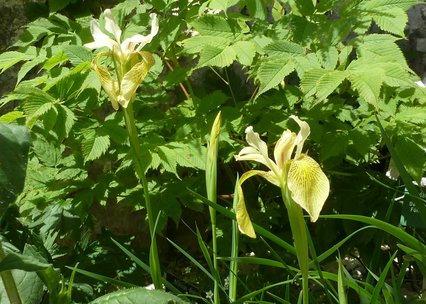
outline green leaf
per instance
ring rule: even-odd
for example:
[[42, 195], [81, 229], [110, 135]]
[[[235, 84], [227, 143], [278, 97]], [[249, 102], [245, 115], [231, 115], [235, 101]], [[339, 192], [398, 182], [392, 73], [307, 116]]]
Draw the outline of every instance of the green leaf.
[[14, 269], [18, 269], [30, 272], [36, 271], [43, 270], [51, 266], [51, 264], [42, 263], [33, 257], [16, 253], [10, 252], [6, 256], [0, 263], [0, 272]]
[[[44, 291], [43, 283], [38, 277], [36, 273], [32, 272], [28, 272], [20, 270], [13, 270], [12, 272], [16, 283], [17, 288], [19, 292], [22, 303], [29, 304], [38, 304], [42, 302]], [[3, 284], [0, 284], [0, 303], [10, 303], [8, 296]]]
[[27, 159], [30, 143], [30, 137], [27, 128], [22, 126], [10, 125], [0, 123], [0, 148], [1, 146], [0, 160], [0, 214], [3, 214], [5, 208], [10, 204], [14, 202], [18, 194], [22, 192], [26, 175]]
[[334, 92], [347, 76], [346, 71], [334, 70], [312, 69], [314, 70], [307, 71], [302, 78], [301, 83], [301, 88], [305, 91], [307, 96], [316, 95], [318, 99], [317, 102], [319, 102], [327, 98], [330, 94]]
[[23, 112], [21, 111], [12, 111], [0, 116], [0, 122], [3, 123], [10, 123], [16, 121], [16, 120], [24, 117]]
[[99, 135], [96, 131], [92, 129], [84, 130], [84, 138], [82, 141], [82, 150], [84, 157], [84, 162], [97, 159], [105, 153], [108, 149], [110, 145], [110, 139], [108, 135]]
[[211, 0], [209, 3], [209, 8], [215, 10], [221, 10], [226, 12], [226, 11], [229, 7], [233, 6], [239, 2], [239, 0]]
[[383, 34], [373, 34], [362, 37], [357, 43], [357, 51], [360, 57], [365, 57], [368, 61], [372, 63], [383, 62], [394, 62], [408, 69], [405, 57], [401, 50], [395, 42], [398, 38], [391, 35]]
[[8, 51], [10, 52], [5, 52], [1, 54], [0, 55], [0, 74], [1, 74], [9, 68], [19, 62], [33, 59], [36, 56], [25, 54], [20, 52], [14, 51]]
[[400, 8], [396, 7], [390, 7], [385, 10], [374, 12], [372, 18], [382, 30], [404, 37], [404, 30], [408, 21], [408, 17], [404, 10]]
[[65, 53], [71, 63], [75, 66], [85, 62], [91, 62], [93, 57], [91, 51], [86, 48], [82, 46], [74, 45], [67, 45], [62, 47], [63, 52]]
[[229, 45], [232, 41], [232, 39], [222, 37], [218, 36], [204, 35], [202, 36], [198, 35], [187, 39], [182, 42], [184, 49], [185, 52], [189, 54], [194, 54], [198, 53], [207, 46], [225, 46]]
[[123, 290], [118, 291], [107, 294], [89, 303], [92, 304], [126, 304], [130, 303], [147, 304], [183, 304], [188, 303], [177, 297], [169, 293], [159, 290], [148, 290], [144, 288], [138, 287], [140, 288], [135, 288]]
[[222, 16], [214, 15], [204, 15], [189, 24], [202, 36], [217, 36], [225, 38], [234, 39], [242, 33], [242, 29], [236, 20], [232, 19], [226, 19]]
[[236, 52], [237, 59], [242, 65], [249, 66], [251, 65], [256, 52], [256, 47], [254, 43], [250, 41], [237, 41], [236, 43], [231, 46], [234, 50], [235, 54]]
[[396, 7], [400, 8], [404, 10], [408, 10], [411, 7], [420, 3], [422, 3], [420, 1], [416, 0], [376, 0], [372, 1], [363, 1], [361, 6], [365, 9], [370, 10], [372, 9], [380, 11], [387, 11], [388, 9], [392, 9]]
[[49, 12], [51, 13], [56, 12], [64, 8], [69, 4], [71, 0], [48, 0]]
[[24, 77], [35, 67], [38, 65], [42, 64], [45, 60], [46, 62], [46, 57], [41, 55], [39, 55], [39, 56], [30, 61], [25, 62], [21, 67], [17, 75], [17, 84], [19, 84]]
[[281, 83], [284, 79], [284, 77], [288, 75], [295, 70], [295, 65], [293, 60], [285, 60], [285, 61], [277, 59], [273, 59], [269, 60], [267, 59], [262, 62], [257, 73], [256, 79], [260, 82], [259, 92], [257, 93], [257, 97], [267, 91]]
[[347, 299], [345, 289], [345, 285], [346, 280], [345, 278], [343, 269], [344, 267], [341, 259], [339, 255], [339, 258], [337, 259], [338, 265], [338, 289], [339, 303], [342, 304], [347, 304]]
[[236, 58], [236, 54], [235, 50], [231, 47], [226, 47], [223, 49], [216, 47], [210, 46], [206, 46], [201, 52], [200, 59], [197, 67], [210, 66], [214, 66], [223, 67], [231, 65]]
[[363, 100], [377, 108], [378, 98], [379, 100], [380, 91], [385, 75], [384, 70], [376, 68], [372, 69], [367, 69], [367, 68], [363, 71], [351, 72], [348, 77], [351, 82], [353, 87], [358, 91], [358, 93]]
[[[423, 169], [426, 162], [426, 155], [423, 147], [411, 139], [407, 137], [403, 136], [398, 136], [394, 147], [407, 171], [413, 179], [415, 181], [419, 183], [423, 175]], [[423, 113], [424, 116], [424, 110]]]
[[287, 41], [276, 41], [272, 43], [267, 45], [264, 50], [270, 55], [275, 55], [279, 56], [285, 54], [304, 55], [305, 53], [305, 48], [301, 46], [298, 44]]

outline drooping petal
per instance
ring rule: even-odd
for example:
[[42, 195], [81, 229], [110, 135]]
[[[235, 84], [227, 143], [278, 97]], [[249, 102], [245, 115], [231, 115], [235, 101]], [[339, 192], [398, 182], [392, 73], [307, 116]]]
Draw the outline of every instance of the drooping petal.
[[111, 51], [112, 50], [114, 45], [117, 45], [117, 42], [116, 42], [109, 37], [109, 36], [102, 32], [99, 26], [99, 24], [96, 20], [92, 20], [90, 24], [91, 32], [94, 39], [94, 42], [88, 43], [84, 45], [86, 47], [90, 49], [95, 49], [104, 47], [108, 47]]
[[305, 141], [310, 134], [310, 128], [309, 124], [304, 121], [300, 120], [297, 116], [291, 114], [290, 118], [292, 118], [299, 125], [300, 129], [299, 133], [297, 135], [296, 140], [296, 144], [297, 148], [296, 151], [295, 158], [298, 158], [301, 154], [303, 147]]
[[291, 193], [292, 199], [306, 211], [310, 216], [312, 222], [315, 222], [318, 218], [324, 204], [329, 194], [330, 187], [328, 179], [317, 162], [306, 154], [302, 154], [299, 158], [292, 161], [289, 170], [287, 180], [287, 186]]
[[107, 53], [103, 52], [99, 54], [98, 54], [94, 60], [92, 64], [92, 67], [94, 71], [95, 71], [99, 78], [102, 86], [109, 97], [111, 101], [112, 105], [115, 110], [119, 110], [118, 101], [118, 82], [112, 78], [111, 74], [110, 74], [106, 68], [102, 66], [97, 64], [98, 59], [106, 54]]
[[125, 109], [134, 96], [138, 87], [142, 81], [146, 76], [150, 69], [154, 64], [154, 59], [150, 52], [140, 52], [142, 57], [142, 61], [134, 65], [124, 76], [121, 81], [120, 94], [118, 98], [118, 101]]
[[106, 9], [104, 12], [105, 20], [105, 29], [114, 36], [118, 44], [120, 43], [121, 36], [122, 32], [120, 28], [116, 23], [112, 15], [112, 13], [110, 9]]
[[274, 149], [274, 158], [278, 168], [284, 168], [285, 163], [291, 158], [295, 146], [296, 138], [296, 134], [288, 130], [285, 130], [278, 141], [277, 142]]
[[236, 213], [236, 217], [238, 225], [240, 232], [252, 238], [256, 238], [256, 234], [255, 234], [253, 226], [246, 208], [244, 196], [242, 188], [242, 184], [249, 178], [256, 175], [260, 175], [269, 181], [274, 180], [274, 176], [271, 172], [267, 172], [259, 170], [252, 170], [243, 174], [239, 180], [238, 187], [238, 200]]

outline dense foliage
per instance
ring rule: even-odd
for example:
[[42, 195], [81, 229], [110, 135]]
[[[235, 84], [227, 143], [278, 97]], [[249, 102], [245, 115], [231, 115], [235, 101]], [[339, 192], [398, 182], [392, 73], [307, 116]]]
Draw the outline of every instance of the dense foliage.
[[[110, 8], [126, 38], [138, 33], [149, 34], [149, 14], [155, 12], [159, 19], [159, 33], [143, 49], [153, 54], [155, 62], [137, 92], [133, 106], [151, 200], [157, 220], [157, 244], [168, 291], [193, 295], [183, 300], [208, 301], [214, 282], [219, 282], [221, 302], [230, 302], [225, 281], [232, 261], [239, 261], [237, 303], [251, 300], [257, 303], [296, 303], [299, 295], [297, 262], [285, 209], [277, 187], [255, 179], [244, 184], [245, 198], [253, 222], [266, 229], [256, 241], [240, 235], [238, 258], [230, 258], [232, 248], [232, 199], [238, 173], [248, 171], [254, 164], [235, 161], [234, 157], [245, 144], [244, 131], [250, 124], [272, 148], [285, 129], [297, 130], [297, 125], [288, 117], [295, 114], [310, 125], [311, 134], [304, 147], [320, 165], [330, 181], [331, 190], [321, 214], [326, 215], [308, 226], [310, 234], [311, 303], [337, 303], [347, 296], [349, 303], [398, 303], [419, 299], [426, 272], [425, 253], [426, 203], [422, 183], [426, 160], [426, 89], [416, 84], [418, 77], [410, 68], [399, 45], [405, 38], [406, 11], [419, 2], [414, 0], [311, 0], [275, 1], [269, 0], [153, 1], [125, 0]], [[83, 45], [92, 41], [89, 22], [95, 17], [104, 26], [102, 1], [49, 0], [37, 5], [37, 12], [14, 47], [0, 55], [0, 73], [19, 64], [15, 89], [1, 99], [0, 134], [0, 187], [1, 233], [5, 249], [15, 264], [0, 269], [19, 269], [20, 288], [33, 287], [24, 303], [45, 303], [88, 302], [118, 287], [147, 286], [151, 281], [146, 267], [149, 259], [150, 234], [145, 219], [144, 191], [136, 176], [123, 111], [114, 109], [91, 64], [98, 51], [93, 52]], [[214, 119], [220, 110], [222, 123], [218, 145], [217, 204], [206, 199], [206, 177], [207, 144]], [[24, 179], [10, 180], [2, 177], [24, 170], [25, 159], [13, 159], [14, 154], [24, 155], [29, 143], [17, 128], [21, 152], [10, 153], [3, 142], [15, 125], [26, 126], [31, 138], [24, 186], [18, 184]], [[212, 265], [208, 204], [217, 210], [218, 267]]]

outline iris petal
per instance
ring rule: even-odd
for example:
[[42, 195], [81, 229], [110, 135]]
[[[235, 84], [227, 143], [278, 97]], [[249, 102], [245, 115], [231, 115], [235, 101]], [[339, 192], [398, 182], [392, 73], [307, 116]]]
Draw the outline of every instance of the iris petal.
[[289, 170], [287, 180], [287, 186], [291, 193], [292, 199], [305, 210], [310, 216], [312, 222], [315, 222], [318, 218], [324, 204], [329, 194], [330, 187], [328, 179], [317, 162], [306, 154], [302, 154], [299, 158], [292, 161]]
[[242, 184], [249, 178], [253, 176], [258, 175], [266, 179], [270, 182], [277, 185], [277, 182], [279, 185], [279, 181], [277, 181], [275, 176], [271, 171], [267, 172], [259, 170], [252, 170], [243, 174], [239, 180], [238, 187], [238, 200], [236, 213], [236, 217], [238, 225], [240, 232], [252, 238], [256, 238], [256, 234], [255, 234], [253, 226], [246, 208], [244, 196], [242, 188]]

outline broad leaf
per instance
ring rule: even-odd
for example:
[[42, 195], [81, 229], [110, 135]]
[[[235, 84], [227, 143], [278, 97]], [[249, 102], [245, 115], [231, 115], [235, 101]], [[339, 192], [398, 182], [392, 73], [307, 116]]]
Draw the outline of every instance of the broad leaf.
[[27, 128], [22, 126], [4, 124], [0, 123], [0, 145], [1, 149], [0, 158], [0, 213], [3, 214], [3, 212], [8, 205], [14, 202], [16, 198], [21, 192], [23, 190], [26, 173], [27, 161], [27, 156], [30, 144], [30, 137]]
[[224, 67], [231, 65], [236, 58], [236, 53], [233, 47], [225, 47], [224, 49], [216, 47], [210, 46], [206, 46], [201, 52], [200, 59], [197, 67], [209, 66], [213, 66]]
[[120, 290], [103, 296], [89, 303], [92, 304], [125, 304], [129, 303], [148, 304], [162, 304], [166, 303], [171, 304], [183, 304], [188, 303], [177, 297], [169, 293], [159, 290], [148, 290], [144, 288], [131, 288], [133, 289]]

